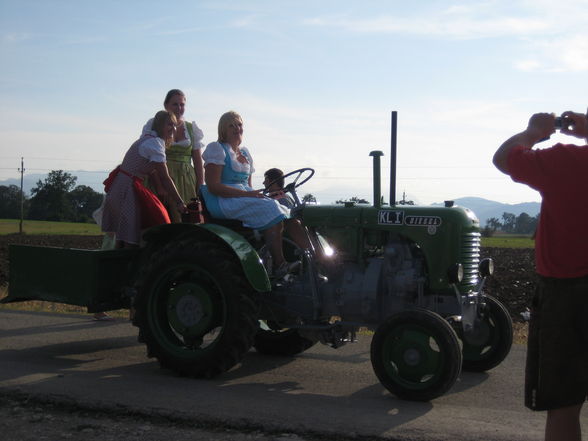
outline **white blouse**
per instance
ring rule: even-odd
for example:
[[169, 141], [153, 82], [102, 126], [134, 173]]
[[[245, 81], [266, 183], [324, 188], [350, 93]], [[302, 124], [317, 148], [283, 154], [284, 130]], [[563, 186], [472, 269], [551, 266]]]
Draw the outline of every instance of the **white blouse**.
[[[208, 144], [202, 156], [204, 163], [204, 167], [208, 164], [225, 165], [225, 159], [226, 157], [225, 150], [219, 142], [213, 142]], [[247, 163], [242, 163], [237, 160], [237, 156], [233, 150], [229, 147], [229, 153], [232, 167], [234, 171], [253, 174], [255, 170], [253, 164], [253, 160], [249, 150], [245, 147], [239, 147], [240, 151], [244, 152], [249, 162]]]
[[[194, 140], [194, 145], [192, 146], [192, 150], [198, 150], [205, 146], [202, 141], [203, 137], [203, 131], [198, 127], [194, 121], [191, 121]], [[178, 145], [184, 147], [188, 146], [192, 142], [186, 124], [184, 124], [184, 133], [185, 139], [178, 142], [174, 142], [174, 145]], [[147, 121], [142, 130], [142, 136], [152, 131], [153, 117]]]
[[[150, 131], [146, 134], [144, 134], [138, 147], [138, 151], [141, 156], [147, 159], [152, 162], [166, 162], [165, 145], [164, 140], [158, 137], [156, 131]], [[152, 135], [150, 136], [144, 136], [146, 135]]]

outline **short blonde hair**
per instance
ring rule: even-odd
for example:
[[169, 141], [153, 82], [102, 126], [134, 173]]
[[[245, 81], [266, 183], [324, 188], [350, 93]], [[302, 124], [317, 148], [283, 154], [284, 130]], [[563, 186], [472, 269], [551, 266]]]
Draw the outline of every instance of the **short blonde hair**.
[[152, 130], [155, 131], [160, 138], [164, 139], [165, 143], [166, 149], [171, 145], [172, 139], [165, 139], [163, 135], [165, 126], [170, 120], [176, 127], [177, 123], [177, 118], [173, 113], [166, 110], [156, 112], [152, 125]]
[[237, 121], [243, 123], [241, 116], [237, 112], [233, 111], [228, 111], [221, 116], [219, 120], [218, 127], [218, 142], [226, 142], [228, 128], [232, 122]]

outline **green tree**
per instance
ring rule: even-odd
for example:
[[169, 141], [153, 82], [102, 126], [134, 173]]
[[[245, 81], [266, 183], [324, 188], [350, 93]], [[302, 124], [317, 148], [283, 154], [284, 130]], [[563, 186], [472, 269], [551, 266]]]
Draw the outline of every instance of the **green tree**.
[[505, 232], [510, 233], [514, 232], [515, 228], [516, 221], [516, 217], [514, 214], [510, 213], [504, 212], [502, 216], [503, 221], [502, 226], [502, 230]]
[[32, 196], [30, 202], [29, 214], [28, 218], [37, 220], [64, 221], [72, 220], [74, 216], [73, 209], [68, 194], [75, 186], [77, 179], [78, 178], [62, 170], [55, 170], [50, 172], [44, 182], [39, 180], [36, 185], [31, 191]]
[[340, 199], [342, 200], [338, 200], [334, 203], [339, 204], [343, 204], [347, 202], [352, 202], [366, 204], [370, 204], [368, 203], [370, 202], [365, 199], [355, 196], [352, 197], [346, 200]]
[[95, 191], [90, 186], [80, 185], [67, 194], [73, 211], [73, 221], [78, 222], [89, 222], [92, 218], [92, 213], [101, 205], [103, 196], [102, 194]]
[[498, 229], [500, 229], [502, 226], [498, 218], [493, 217], [488, 219], [487, 218], [486, 224], [495, 231]]
[[10, 185], [8, 186], [0, 186], [0, 218], [11, 219], [20, 219], [21, 215], [21, 197], [24, 198], [24, 206], [25, 214], [28, 207], [28, 200], [25, 195], [24, 196], [17, 185]]
[[494, 217], [493, 217], [486, 220], [486, 225], [483, 229], [481, 234], [485, 237], [489, 237], [493, 236], [497, 229], [499, 229], [502, 225], [498, 219]]
[[537, 224], [538, 217], [531, 217], [528, 213], [523, 212], [516, 218], [515, 223], [514, 232], [521, 234], [530, 234], [534, 232], [536, 228]]
[[302, 198], [302, 202], [305, 203], [316, 203], [317, 201], [315, 196], [309, 193], [307, 194], [305, 194]]

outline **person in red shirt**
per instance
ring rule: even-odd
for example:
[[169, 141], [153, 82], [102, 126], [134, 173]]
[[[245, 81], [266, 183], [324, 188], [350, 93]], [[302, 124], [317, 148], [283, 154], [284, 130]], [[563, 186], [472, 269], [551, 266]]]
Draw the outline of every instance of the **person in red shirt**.
[[[553, 114], [539, 113], [531, 117], [526, 130], [511, 137], [500, 146], [493, 158], [494, 166], [517, 182], [525, 184], [540, 192], [542, 199], [541, 211], [535, 241], [535, 258], [538, 277], [536, 292], [531, 306], [525, 378], [525, 405], [533, 410], [547, 410], [545, 441], [581, 441], [580, 414], [582, 406], [588, 395], [588, 233], [588, 145], [557, 144], [545, 149], [533, 149], [536, 144], [549, 138], [556, 130], [556, 118]], [[561, 133], [585, 139], [588, 135], [588, 123], [586, 115], [569, 111], [561, 115]]]

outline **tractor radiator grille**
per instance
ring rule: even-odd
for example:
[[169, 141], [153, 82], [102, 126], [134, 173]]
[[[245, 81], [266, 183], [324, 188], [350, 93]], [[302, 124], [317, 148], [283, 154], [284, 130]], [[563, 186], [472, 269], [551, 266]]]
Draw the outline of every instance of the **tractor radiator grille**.
[[463, 266], [464, 274], [462, 285], [477, 285], [479, 274], [478, 269], [480, 258], [480, 254], [481, 234], [476, 232], [471, 233], [467, 233], [462, 236], [461, 262]]

